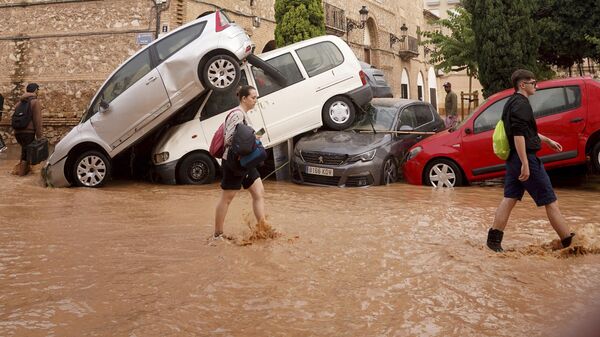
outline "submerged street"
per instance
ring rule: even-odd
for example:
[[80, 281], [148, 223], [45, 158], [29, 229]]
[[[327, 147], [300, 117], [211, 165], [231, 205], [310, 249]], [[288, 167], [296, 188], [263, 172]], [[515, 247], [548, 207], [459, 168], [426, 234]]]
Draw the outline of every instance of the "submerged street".
[[496, 254], [484, 247], [485, 237], [503, 190], [498, 183], [450, 189], [437, 189], [400, 183], [388, 186], [348, 189], [301, 186], [285, 182], [265, 181], [268, 222], [281, 234], [277, 239], [242, 243], [253, 220], [249, 193], [241, 192], [232, 204], [225, 225], [225, 232], [236, 240], [208, 243], [213, 228], [214, 207], [220, 192], [218, 184], [199, 186], [174, 186], [117, 180], [100, 189], [73, 188], [53, 189], [42, 187], [38, 165], [33, 174], [20, 179], [9, 173], [16, 160], [0, 159], [0, 336], [496, 336], [556, 336], [600, 303], [600, 232], [598, 190], [557, 186], [561, 210], [578, 233], [573, 249], [552, 251], [552, 241], [557, 238], [547, 221], [543, 209], [537, 209], [528, 195], [514, 210], [505, 235], [506, 254]]

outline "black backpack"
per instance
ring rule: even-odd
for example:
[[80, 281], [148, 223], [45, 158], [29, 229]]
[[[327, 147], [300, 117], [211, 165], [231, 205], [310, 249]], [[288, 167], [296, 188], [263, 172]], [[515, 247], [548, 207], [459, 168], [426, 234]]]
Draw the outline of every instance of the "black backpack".
[[256, 146], [256, 138], [254, 130], [249, 126], [243, 123], [237, 124], [235, 133], [233, 137], [232, 142], [230, 147], [237, 155], [242, 156], [250, 154]]
[[28, 126], [32, 119], [31, 104], [31, 100], [36, 97], [30, 97], [25, 101], [20, 101], [20, 104], [18, 104], [12, 116], [11, 125], [13, 129], [18, 130], [24, 129]]

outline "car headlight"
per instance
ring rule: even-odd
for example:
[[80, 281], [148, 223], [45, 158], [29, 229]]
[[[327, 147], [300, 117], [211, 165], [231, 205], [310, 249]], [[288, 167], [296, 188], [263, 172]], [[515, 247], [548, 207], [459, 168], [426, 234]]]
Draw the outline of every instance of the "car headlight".
[[349, 162], [356, 162], [360, 160], [361, 161], [365, 162], [370, 161], [374, 159], [376, 153], [376, 149], [374, 149], [367, 152], [354, 156], [349, 159]]
[[169, 157], [169, 152], [160, 152], [162, 153], [155, 154], [153, 160], [154, 158], [154, 163], [157, 164], [167, 161]]
[[417, 146], [409, 151], [407, 158], [407, 160], [410, 160], [415, 157], [422, 151], [422, 147], [421, 146]]

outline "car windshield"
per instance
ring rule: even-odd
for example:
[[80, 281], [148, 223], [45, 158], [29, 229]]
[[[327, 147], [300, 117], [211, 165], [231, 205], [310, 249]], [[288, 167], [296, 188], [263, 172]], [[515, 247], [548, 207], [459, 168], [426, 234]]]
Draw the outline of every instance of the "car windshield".
[[374, 129], [377, 131], [389, 131], [393, 129], [393, 125], [398, 109], [397, 107], [377, 106], [369, 105], [367, 110], [363, 117], [354, 124], [350, 129], [356, 131], [371, 131]]

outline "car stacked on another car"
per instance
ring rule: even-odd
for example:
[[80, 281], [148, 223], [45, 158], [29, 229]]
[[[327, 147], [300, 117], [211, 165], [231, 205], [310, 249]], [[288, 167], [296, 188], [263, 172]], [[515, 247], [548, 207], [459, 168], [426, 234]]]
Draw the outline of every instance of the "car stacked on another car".
[[49, 185], [59, 187], [71, 185], [94, 187], [102, 186], [111, 175], [111, 162], [114, 157], [142, 139], [146, 135], [159, 127], [174, 114], [186, 109], [190, 102], [209, 89], [215, 91], [226, 91], [237, 86], [241, 76], [240, 63], [252, 53], [254, 46], [244, 29], [233, 23], [220, 11], [212, 11], [158, 39], [132, 56], [115, 70], [97, 92], [82, 117], [80, 124], [72, 130], [57, 144], [43, 171], [43, 175]]
[[360, 62], [361, 67], [367, 76], [367, 80], [372, 90], [374, 98], [392, 98], [393, 96], [392, 90], [387, 82], [383, 71], [368, 63], [361, 61]]
[[422, 139], [444, 129], [444, 122], [431, 104], [415, 100], [380, 98], [372, 101], [364, 118], [345, 131], [323, 131], [301, 138], [295, 146], [292, 168], [293, 181], [299, 183], [348, 187], [354, 187], [394, 183], [399, 178], [399, 168], [409, 148]]
[[[508, 89], [490, 97], [458, 126], [428, 138], [411, 149], [403, 168], [404, 176], [409, 183], [448, 187], [458, 186], [465, 183], [501, 177], [505, 174], [505, 163], [493, 153], [492, 136], [495, 126], [500, 119], [505, 104], [515, 89]], [[537, 83], [537, 92], [529, 98], [540, 133], [560, 143], [563, 150], [557, 153], [544, 144], [538, 154], [547, 169], [575, 165], [585, 164], [589, 155], [595, 169], [600, 171], [600, 81], [590, 78], [568, 78]]]

